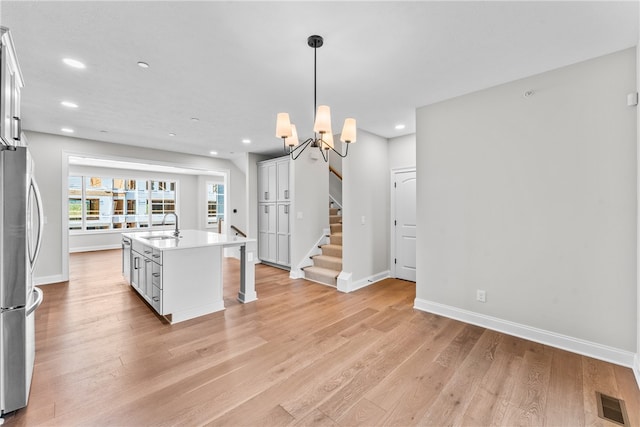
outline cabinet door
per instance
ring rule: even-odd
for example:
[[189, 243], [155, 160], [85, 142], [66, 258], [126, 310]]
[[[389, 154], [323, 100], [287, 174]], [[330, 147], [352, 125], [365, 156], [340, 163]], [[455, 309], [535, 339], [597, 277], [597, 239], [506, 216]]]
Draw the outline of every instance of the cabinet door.
[[130, 283], [133, 288], [139, 289], [140, 277], [140, 271], [143, 258], [138, 252], [132, 251], [132, 259], [131, 274]]
[[272, 162], [267, 163], [263, 163], [258, 166], [258, 175], [259, 183], [258, 187], [259, 191], [259, 201], [264, 202], [275, 201], [277, 197], [276, 180], [276, 165]]
[[259, 226], [258, 247], [260, 259], [270, 262], [276, 262], [276, 232], [277, 228], [276, 215], [276, 204], [259, 204]]
[[131, 282], [131, 241], [127, 239], [122, 239], [122, 273], [126, 281], [130, 284]]
[[13, 145], [12, 126], [12, 110], [11, 106], [12, 102], [12, 70], [9, 52], [10, 47], [7, 38], [4, 34], [1, 39], [0, 48], [0, 136], [5, 144]]
[[14, 72], [11, 76], [11, 85], [12, 89], [11, 94], [11, 121], [12, 127], [11, 132], [14, 145], [21, 146], [27, 145], [22, 141], [21, 142], [22, 134], [20, 106], [21, 96], [20, 87], [18, 81], [18, 75]]
[[150, 302], [151, 301], [151, 297], [153, 285], [153, 276], [152, 278], [153, 270], [152, 266], [153, 262], [149, 258], [145, 258], [144, 263], [145, 264], [144, 271], [144, 282], [141, 287], [141, 291], [146, 300]]
[[289, 176], [289, 159], [288, 159], [277, 162], [277, 201], [290, 201]]
[[276, 207], [278, 212], [277, 217], [277, 263], [283, 265], [290, 266], [290, 260], [289, 252], [290, 247], [290, 232], [289, 234], [290, 223], [289, 218], [290, 204], [280, 204]]

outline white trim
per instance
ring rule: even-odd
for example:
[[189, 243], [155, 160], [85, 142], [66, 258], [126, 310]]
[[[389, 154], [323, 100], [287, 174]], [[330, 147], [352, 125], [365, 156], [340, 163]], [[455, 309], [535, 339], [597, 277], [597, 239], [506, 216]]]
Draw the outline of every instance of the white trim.
[[390, 270], [386, 270], [359, 280], [355, 282], [352, 281], [352, 273], [341, 272], [337, 279], [337, 289], [342, 292], [347, 293], [355, 291], [368, 286], [372, 284], [382, 280], [390, 277]]
[[296, 267], [290, 269], [290, 278], [293, 279], [305, 278], [303, 268], [313, 265], [311, 258], [312, 256], [317, 255], [321, 253], [319, 246], [327, 241], [327, 236], [330, 232], [330, 229], [324, 228], [322, 234]]
[[62, 281], [69, 281], [69, 236], [68, 209], [69, 164], [70, 153], [63, 150], [61, 153], [61, 190], [62, 188], [61, 195], [62, 199], [61, 204], [61, 231], [62, 237], [61, 241], [62, 245], [61, 252], [61, 271]]
[[[640, 264], [640, 198], [638, 192], [640, 188], [640, 150], [636, 150], [636, 167], [637, 171], [636, 182], [637, 189], [636, 200], [636, 269], [636, 323], [635, 327], [636, 331], [636, 354], [634, 367], [633, 369], [638, 387], [640, 388], [640, 276], [638, 268]], [[636, 87], [640, 87], [640, 41], [636, 47]], [[636, 147], [640, 146], [640, 108], [635, 107], [637, 132], [636, 137]]]
[[395, 261], [396, 255], [396, 238], [395, 213], [396, 193], [394, 189], [395, 178], [398, 173], [416, 172], [416, 166], [411, 167], [393, 168], [390, 171], [390, 184], [389, 188], [390, 192], [390, 234], [389, 233], [390, 239], [389, 244], [390, 248], [389, 255], [390, 253], [389, 265], [391, 266], [390, 273], [390, 277], [397, 278], [396, 265]]
[[338, 209], [342, 210], [342, 204], [337, 201], [330, 193], [329, 195], [330, 201], [336, 205]]
[[[493, 317], [438, 303], [416, 298], [414, 304], [415, 309], [440, 315], [464, 322], [543, 344], [580, 354], [627, 367], [634, 367], [634, 356], [637, 360], [637, 355], [632, 352], [580, 339]], [[638, 372], [635, 377], [638, 378]]]
[[35, 286], [39, 286], [53, 284], [67, 281], [69, 279], [64, 279], [62, 275], [52, 275], [50, 276], [46, 276], [34, 277], [34, 284]]
[[107, 250], [116, 249], [120, 249], [123, 247], [122, 246], [119, 242], [118, 244], [102, 245], [92, 246], [76, 247], [69, 249], [69, 253], [74, 253], [87, 252]]

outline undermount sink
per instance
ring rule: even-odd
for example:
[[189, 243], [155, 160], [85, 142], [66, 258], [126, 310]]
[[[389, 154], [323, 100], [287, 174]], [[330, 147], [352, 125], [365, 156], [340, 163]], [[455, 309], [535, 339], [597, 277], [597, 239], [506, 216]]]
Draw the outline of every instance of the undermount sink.
[[143, 237], [143, 239], [148, 240], [161, 240], [174, 239], [178, 239], [178, 237], [165, 235], [159, 235], [155, 236]]

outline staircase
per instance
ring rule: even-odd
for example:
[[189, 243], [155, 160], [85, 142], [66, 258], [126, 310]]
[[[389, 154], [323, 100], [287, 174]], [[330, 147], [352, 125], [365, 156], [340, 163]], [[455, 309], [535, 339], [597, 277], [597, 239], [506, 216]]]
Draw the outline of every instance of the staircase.
[[339, 208], [330, 207], [330, 228], [329, 243], [320, 246], [322, 253], [318, 255], [312, 256], [313, 266], [304, 268], [305, 278], [309, 280], [335, 287], [337, 286], [337, 278], [342, 270], [342, 217], [339, 213]]

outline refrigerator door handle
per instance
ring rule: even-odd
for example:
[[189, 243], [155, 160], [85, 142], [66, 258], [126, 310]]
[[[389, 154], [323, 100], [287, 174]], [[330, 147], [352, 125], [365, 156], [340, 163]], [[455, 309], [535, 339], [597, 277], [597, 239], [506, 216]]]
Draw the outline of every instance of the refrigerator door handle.
[[33, 292], [37, 294], [36, 300], [34, 302], [31, 306], [27, 308], [26, 312], [26, 316], [28, 316], [38, 308], [41, 304], [43, 300], [43, 294], [42, 290], [35, 286]]
[[38, 231], [35, 250], [31, 254], [31, 250], [29, 255], [31, 267], [31, 270], [33, 270], [37, 258], [39, 254], [41, 248], [42, 236], [42, 231], [44, 224], [44, 215], [41, 196], [39, 190], [38, 186], [34, 178], [32, 176], [31, 180], [30, 187], [34, 194], [34, 199], [36, 203], [37, 207], [38, 217]]

